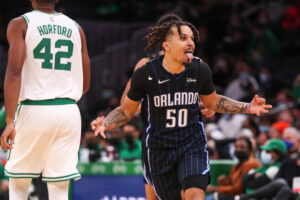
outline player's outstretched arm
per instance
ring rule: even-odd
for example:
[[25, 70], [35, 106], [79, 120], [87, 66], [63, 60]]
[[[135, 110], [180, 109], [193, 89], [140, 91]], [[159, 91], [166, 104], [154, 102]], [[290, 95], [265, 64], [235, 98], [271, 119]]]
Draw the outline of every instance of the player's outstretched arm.
[[202, 100], [204, 105], [209, 109], [213, 110], [220, 113], [246, 113], [255, 114], [259, 117], [261, 113], [267, 113], [270, 111], [267, 111], [273, 107], [270, 105], [266, 105], [266, 103], [265, 99], [260, 97], [256, 94], [255, 96], [250, 103], [240, 102], [224, 96], [216, 94], [216, 92], [211, 93], [213, 94], [207, 95], [200, 95], [201, 100]]
[[[15, 113], [19, 97], [21, 85], [22, 68], [25, 58], [26, 47], [25, 44], [25, 36], [27, 28], [25, 21], [21, 16], [12, 20], [9, 24], [7, 30], [7, 38], [9, 45], [8, 58], [8, 62], [5, 76], [4, 87], [4, 96], [6, 112], [6, 127], [1, 137], [1, 147], [4, 149], [12, 149], [15, 135], [14, 120]], [[6, 141], [10, 139], [10, 142]]]
[[109, 113], [105, 118], [103, 117], [99, 117], [92, 122], [91, 125], [92, 129], [95, 133], [96, 137], [99, 133], [103, 138], [107, 138], [106, 137], [103, 131], [119, 127], [128, 122], [134, 115], [140, 103], [140, 101], [134, 101], [126, 97], [123, 103], [118, 107]]

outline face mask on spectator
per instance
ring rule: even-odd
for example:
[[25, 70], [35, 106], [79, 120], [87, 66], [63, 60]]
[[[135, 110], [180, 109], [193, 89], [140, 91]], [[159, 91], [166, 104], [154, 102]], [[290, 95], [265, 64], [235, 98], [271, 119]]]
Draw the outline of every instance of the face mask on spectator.
[[249, 73], [245, 72], [241, 72], [239, 76], [240, 79], [244, 80], [248, 80], [249, 78]]
[[125, 139], [129, 146], [130, 144], [130, 146], [133, 145], [134, 141], [134, 137], [133, 137], [132, 133], [126, 133], [125, 135]]
[[264, 83], [268, 82], [268, 78], [269, 79], [267, 75], [264, 73], [260, 73], [259, 76], [259, 80], [262, 82], [260, 83]]
[[272, 156], [271, 154], [266, 152], [267, 151], [261, 151], [260, 155], [260, 159], [263, 165], [270, 165], [274, 163], [273, 158], [272, 160]]
[[259, 127], [259, 131], [262, 132], [267, 133], [269, 130], [269, 126], [267, 125], [260, 125]]
[[235, 151], [235, 153], [234, 153], [237, 158], [238, 158], [240, 162], [247, 160], [249, 158], [249, 154], [247, 152], [241, 151]]

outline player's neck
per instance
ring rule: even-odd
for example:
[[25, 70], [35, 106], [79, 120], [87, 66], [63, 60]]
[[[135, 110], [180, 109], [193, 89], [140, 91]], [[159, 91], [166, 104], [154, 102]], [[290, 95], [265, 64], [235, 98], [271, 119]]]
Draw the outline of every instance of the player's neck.
[[178, 74], [185, 70], [185, 66], [181, 63], [175, 60], [170, 57], [165, 55], [162, 62], [163, 67], [169, 72], [173, 74]]
[[42, 5], [38, 5], [33, 9], [38, 10], [42, 12], [49, 13], [56, 13], [54, 6], [47, 4], [44, 5], [43, 3]]

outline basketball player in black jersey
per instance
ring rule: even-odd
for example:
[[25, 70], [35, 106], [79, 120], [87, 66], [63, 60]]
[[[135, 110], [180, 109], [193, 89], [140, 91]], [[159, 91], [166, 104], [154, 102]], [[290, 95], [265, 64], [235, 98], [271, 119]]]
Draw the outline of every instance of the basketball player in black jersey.
[[[142, 139], [142, 162], [144, 178], [146, 197], [147, 200], [157, 200], [156, 194], [155, 193], [152, 187], [148, 182], [149, 181], [147, 177], [149, 172], [149, 170], [147, 170], [148, 166], [147, 151], [145, 147], [145, 136], [143, 136]], [[139, 60], [134, 68], [134, 72], [135, 71], [143, 66], [148, 62], [153, 59], [159, 56], [164, 54], [164, 50], [156, 50], [152, 53], [149, 53], [146, 57]], [[159, 26], [165, 23], [175, 21], [182, 21], [182, 19], [177, 15], [173, 13], [169, 13], [160, 17], [155, 26]], [[147, 118], [147, 108], [146, 101], [142, 101], [142, 112], [139, 108], [138, 111], [142, 118], [143, 122], [146, 128], [148, 126], [147, 123], [148, 123]], [[126, 85], [126, 87], [122, 95], [121, 102], [122, 103], [125, 99], [130, 88], [131, 80], [131, 78]], [[216, 113], [206, 108], [202, 108], [204, 109], [201, 109], [201, 113], [207, 117], [211, 117]]]
[[208, 155], [206, 148], [206, 138], [201, 118], [199, 97], [207, 108], [222, 113], [249, 113], [259, 115], [267, 112], [273, 106], [265, 104], [265, 99], [261, 98], [256, 95], [250, 103], [244, 103], [216, 94], [212, 81], [211, 69], [206, 64], [198, 58], [193, 57], [195, 42], [199, 40], [198, 32], [193, 25], [187, 22], [174, 21], [151, 29], [147, 37], [148, 49], [155, 48], [159, 45], [164, 49], [165, 54], [149, 62], [135, 72], [132, 78], [129, 92], [123, 103], [105, 117], [99, 117], [91, 123], [92, 128], [97, 136], [99, 134], [106, 139], [104, 131], [123, 125], [133, 117], [142, 99], [147, 100], [148, 110], [148, 122], [146, 142], [147, 153], [149, 161], [149, 179], [159, 199], [168, 200], [181, 200], [180, 192], [183, 188], [186, 200], [204, 199], [204, 193], [210, 178], [209, 172]]
[[[154, 191], [151, 185], [147, 183], [147, 173], [149, 173], [149, 170], [144, 169], [149, 167], [145, 166], [148, 165], [147, 152], [145, 146], [145, 137], [141, 137], [143, 138], [142, 146], [143, 152], [142, 157], [144, 172], [144, 179], [145, 185], [146, 199], [149, 200], [155, 200], [157, 199]], [[134, 68], [134, 72], [135, 71], [143, 66], [148, 62], [156, 57], [164, 54], [163, 50], [159, 51], [155, 49], [154, 53], [150, 53], [144, 58], [140, 59]], [[168, 13], [159, 18], [158, 23], [157, 21], [156, 26], [159, 26], [167, 22], [178, 21], [182, 21], [182, 19], [177, 15], [172, 13]], [[147, 106], [144, 100], [142, 103], [143, 112], [141, 112], [141, 116], [147, 128]], [[124, 101], [130, 88], [131, 80], [129, 80], [124, 91], [121, 99], [121, 103]], [[201, 113], [207, 117], [209, 117], [213, 116], [215, 112], [212, 111], [206, 108], [202, 108]], [[138, 109], [138, 112], [140, 112], [140, 109]]]

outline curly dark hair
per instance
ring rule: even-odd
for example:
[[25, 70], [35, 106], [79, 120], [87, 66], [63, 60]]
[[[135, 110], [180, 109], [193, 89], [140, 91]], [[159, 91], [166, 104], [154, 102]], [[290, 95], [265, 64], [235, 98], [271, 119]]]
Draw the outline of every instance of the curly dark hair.
[[169, 22], [163, 23], [162, 25], [149, 28], [149, 32], [147, 36], [146, 34], [145, 40], [147, 41], [147, 46], [145, 47], [145, 51], [149, 52], [154, 49], [163, 49], [162, 44], [166, 39], [167, 36], [173, 34], [171, 28], [176, 25], [179, 35], [181, 35], [181, 31], [180, 27], [183, 26], [187, 26], [192, 30], [195, 40], [196, 43], [199, 42], [199, 33], [195, 26], [188, 22], [184, 21], [171, 21]]
[[160, 17], [157, 22], [156, 25], [157, 26], [159, 26], [165, 23], [173, 21], [183, 21], [181, 17], [173, 13], [170, 13], [166, 14]]

